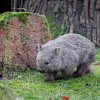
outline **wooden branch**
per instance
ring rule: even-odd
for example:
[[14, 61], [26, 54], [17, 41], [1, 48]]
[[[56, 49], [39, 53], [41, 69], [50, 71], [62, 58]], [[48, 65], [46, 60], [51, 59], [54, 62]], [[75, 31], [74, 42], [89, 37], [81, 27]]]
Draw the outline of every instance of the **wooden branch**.
[[90, 10], [89, 8], [90, 12], [90, 17], [93, 17], [94, 13], [94, 6], [95, 0], [91, 0], [90, 3]]
[[38, 3], [41, 1], [39, 0], [35, 0], [33, 9], [31, 10], [34, 12], [36, 12]]
[[78, 0], [74, 0], [73, 3], [73, 13], [75, 13], [77, 8], [77, 4]]
[[28, 9], [28, 0], [26, 0], [24, 3], [24, 8], [27, 9]]
[[17, 0], [14, 0], [14, 11], [16, 11], [17, 5]]
[[46, 13], [47, 5], [47, 0], [44, 0], [42, 5], [42, 9], [41, 13], [44, 14]]
[[96, 10], [100, 10], [100, 0], [97, 0], [96, 5]]

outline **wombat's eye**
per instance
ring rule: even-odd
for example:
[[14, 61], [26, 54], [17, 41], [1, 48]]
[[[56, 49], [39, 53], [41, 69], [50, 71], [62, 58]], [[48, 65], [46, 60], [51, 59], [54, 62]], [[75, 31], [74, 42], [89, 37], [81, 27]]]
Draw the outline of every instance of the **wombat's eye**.
[[50, 63], [48, 62], [43, 63], [47, 65]]

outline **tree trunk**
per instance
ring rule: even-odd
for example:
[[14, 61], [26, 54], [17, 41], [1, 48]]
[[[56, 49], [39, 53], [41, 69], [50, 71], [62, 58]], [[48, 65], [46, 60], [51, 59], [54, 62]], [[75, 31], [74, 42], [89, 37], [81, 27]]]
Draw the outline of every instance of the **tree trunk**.
[[100, 0], [17, 0], [20, 1], [24, 1], [23, 4], [24, 2], [23, 6], [17, 5], [17, 8], [22, 8], [26, 9], [26, 11], [34, 12], [37, 13], [44, 14], [48, 16], [48, 15], [52, 15], [54, 19], [54, 20], [58, 25], [62, 25], [64, 22], [65, 20], [67, 24], [67, 32], [70, 32], [79, 33], [86, 36], [88, 38], [98, 46], [100, 46]]

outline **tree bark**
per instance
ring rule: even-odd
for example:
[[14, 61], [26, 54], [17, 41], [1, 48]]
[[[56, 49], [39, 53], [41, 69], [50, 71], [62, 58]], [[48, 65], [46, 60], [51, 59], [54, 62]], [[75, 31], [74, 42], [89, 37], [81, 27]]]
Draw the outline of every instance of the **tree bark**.
[[[67, 32], [70, 32], [79, 33], [86, 36], [88, 38], [98, 46], [100, 46], [100, 0], [24, 0], [23, 4], [24, 6], [22, 7], [21, 5], [21, 8], [25, 8], [27, 12], [28, 11], [36, 13], [44, 14], [48, 16], [48, 15], [52, 15], [54, 19], [54, 20], [58, 25], [62, 25], [64, 22], [65, 20], [67, 24]], [[20, 8], [18, 4], [17, 8]], [[28, 3], [31, 2], [30, 4]], [[21, 0], [17, 0], [19, 1]], [[28, 6], [25, 6], [26, 5]]]

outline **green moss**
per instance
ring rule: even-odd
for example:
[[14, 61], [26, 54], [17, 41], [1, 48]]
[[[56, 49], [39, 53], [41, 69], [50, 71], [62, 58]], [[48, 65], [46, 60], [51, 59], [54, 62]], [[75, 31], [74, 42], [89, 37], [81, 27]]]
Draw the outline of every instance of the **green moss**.
[[51, 33], [50, 28], [49, 22], [48, 21], [46, 17], [44, 18], [45, 20], [44, 19], [45, 24], [45, 28], [47, 32]]
[[15, 17], [19, 19], [19, 21], [25, 24], [27, 21], [27, 16], [32, 13], [26, 12], [5, 12], [7, 13], [0, 14], [0, 25], [1, 27], [7, 25], [7, 24], [9, 21], [11, 19]]

